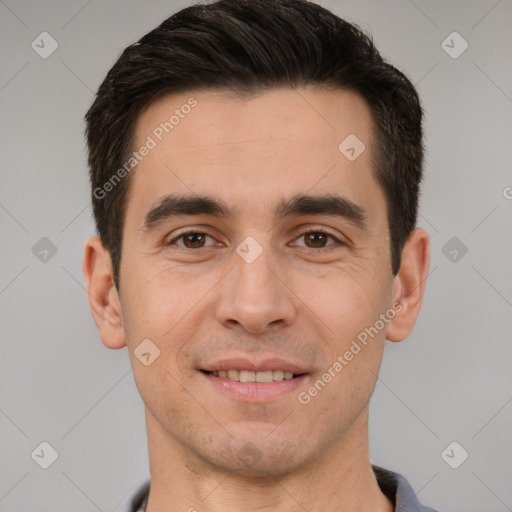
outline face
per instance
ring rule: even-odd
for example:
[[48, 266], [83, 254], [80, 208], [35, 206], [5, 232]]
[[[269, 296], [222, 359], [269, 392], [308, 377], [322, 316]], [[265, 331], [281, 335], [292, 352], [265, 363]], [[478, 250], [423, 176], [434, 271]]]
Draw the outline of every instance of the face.
[[[136, 382], [147, 411], [148, 426], [192, 459], [220, 468], [253, 474], [284, 474], [324, 455], [348, 437], [364, 439], [368, 432], [354, 432], [366, 411], [376, 380], [394, 300], [385, 196], [372, 175], [371, 115], [364, 101], [353, 92], [282, 89], [245, 100], [209, 91], [167, 96], [150, 105], [139, 117], [134, 148], [154, 144], [132, 173], [124, 227], [120, 287], [122, 319]], [[177, 109], [179, 119], [167, 133], [162, 126]], [[136, 357], [137, 347], [145, 340], [146, 361], [147, 367]], [[353, 138], [339, 151], [340, 144], [353, 133], [366, 147], [354, 160], [361, 147]]]

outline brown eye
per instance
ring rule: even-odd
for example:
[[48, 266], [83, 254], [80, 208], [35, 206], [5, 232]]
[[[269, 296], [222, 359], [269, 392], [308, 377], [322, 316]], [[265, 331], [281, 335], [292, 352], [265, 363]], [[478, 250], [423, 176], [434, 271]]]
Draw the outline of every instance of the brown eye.
[[[188, 232], [185, 232], [171, 240], [164, 245], [171, 247], [174, 245], [186, 249], [198, 249], [207, 247], [213, 245], [214, 239], [210, 236], [205, 233], [199, 232], [192, 231]], [[207, 243], [209, 238], [211, 242]]]
[[303, 235], [307, 247], [314, 248], [320, 248], [325, 247], [328, 238], [330, 238], [326, 234], [319, 232], [310, 232]]
[[298, 246], [305, 247], [311, 249], [321, 249], [326, 248], [332, 245], [344, 245], [342, 242], [332, 235], [330, 233], [319, 230], [311, 230], [301, 234], [296, 240], [298, 241], [303, 240], [303, 243], [299, 243], [293, 244]]
[[190, 248], [199, 248], [204, 246], [206, 235], [201, 233], [192, 233], [182, 236], [185, 247]]

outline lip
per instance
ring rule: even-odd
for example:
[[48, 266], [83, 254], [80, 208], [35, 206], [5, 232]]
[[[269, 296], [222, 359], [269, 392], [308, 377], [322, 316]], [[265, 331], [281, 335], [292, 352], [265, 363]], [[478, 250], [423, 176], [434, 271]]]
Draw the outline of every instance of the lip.
[[210, 364], [207, 364], [203, 367], [199, 368], [199, 370], [211, 371], [228, 370], [232, 369], [258, 372], [259, 371], [281, 370], [291, 372], [295, 374], [302, 374], [309, 373], [307, 369], [279, 358], [269, 358], [259, 361], [250, 361], [245, 358], [231, 358], [229, 359], [222, 359]]
[[[266, 358], [259, 360], [251, 360], [242, 357], [240, 358], [228, 358], [209, 363], [198, 369], [201, 376], [218, 391], [238, 401], [253, 403], [259, 403], [274, 400], [293, 391], [303, 384], [309, 377], [311, 372], [299, 365], [276, 357]], [[217, 377], [204, 372], [208, 372], [231, 369], [250, 371], [256, 372], [260, 371], [281, 370], [290, 372], [299, 376], [290, 379], [265, 383], [235, 381], [228, 378]]]
[[210, 374], [199, 372], [199, 374], [207, 380], [214, 388], [227, 395], [239, 401], [252, 403], [256, 402], [260, 403], [270, 401], [282, 396], [293, 391], [310, 377], [308, 373], [288, 380], [277, 381], [266, 383], [248, 383], [235, 381], [228, 378], [224, 378], [216, 377]]

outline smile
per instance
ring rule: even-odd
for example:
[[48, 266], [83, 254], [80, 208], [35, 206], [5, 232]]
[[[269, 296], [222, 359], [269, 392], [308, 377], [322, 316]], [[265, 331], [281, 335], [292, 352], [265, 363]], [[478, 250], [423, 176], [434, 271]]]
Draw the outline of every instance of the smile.
[[209, 386], [218, 393], [240, 402], [251, 403], [257, 403], [268, 402], [283, 397], [287, 394], [296, 392], [297, 388], [303, 384], [309, 377], [309, 373], [301, 374], [295, 374], [291, 372], [282, 370], [251, 371], [249, 370], [221, 370], [209, 371], [203, 370], [198, 373], [205, 378]]
[[224, 370], [204, 372], [219, 378], [228, 379], [239, 382], [250, 383], [267, 383], [285, 380], [289, 380], [300, 376], [300, 374], [295, 374], [289, 371], [281, 370], [253, 371], [228, 369], [230, 370]]

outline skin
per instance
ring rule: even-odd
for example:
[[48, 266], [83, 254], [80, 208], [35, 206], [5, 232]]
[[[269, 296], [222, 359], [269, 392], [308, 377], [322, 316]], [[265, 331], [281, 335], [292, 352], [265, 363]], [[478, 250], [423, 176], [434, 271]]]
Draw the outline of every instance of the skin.
[[[115, 350], [128, 345], [135, 381], [146, 408], [151, 484], [148, 512], [193, 510], [206, 511], [312, 510], [393, 511], [393, 504], [381, 493], [370, 464], [368, 442], [368, 404], [377, 380], [386, 339], [396, 343], [410, 334], [420, 309], [429, 265], [429, 238], [421, 227], [414, 230], [404, 247], [400, 273], [392, 276], [385, 196], [371, 173], [371, 115], [365, 101], [353, 92], [304, 89], [278, 89], [244, 100], [220, 92], [206, 91], [166, 96], [151, 104], [138, 118], [135, 145], [138, 149], [157, 126], [192, 96], [199, 103], [138, 165], [131, 178], [124, 229], [119, 294], [113, 285], [110, 255], [95, 235], [86, 242], [83, 267], [92, 314], [104, 345]], [[309, 375], [298, 389], [261, 404], [239, 400], [220, 392], [197, 368], [223, 357], [244, 357], [258, 361], [268, 356], [288, 360], [307, 368]], [[237, 212], [231, 219], [204, 214], [167, 219], [150, 232], [141, 229], [147, 212], [166, 194], [203, 194], [220, 198]], [[337, 193], [366, 210], [367, 229], [334, 215], [303, 215], [280, 219], [273, 216], [274, 205], [297, 194], [323, 195]], [[306, 406], [297, 400], [298, 392], [306, 390], [349, 348], [358, 335], [396, 304], [400, 303], [401, 310]], [[366, 144], [366, 150], [352, 163], [337, 148], [350, 133]], [[144, 366], [133, 353], [143, 339], [149, 339], [162, 351], [152, 364]], [[249, 235], [264, 249], [261, 255], [249, 265], [235, 249]], [[166, 247], [187, 227], [208, 235], [202, 248], [187, 248], [183, 237]], [[337, 238], [320, 238], [325, 247], [302, 234], [309, 228], [321, 229]], [[250, 464], [239, 459], [249, 445], [255, 458]]]

